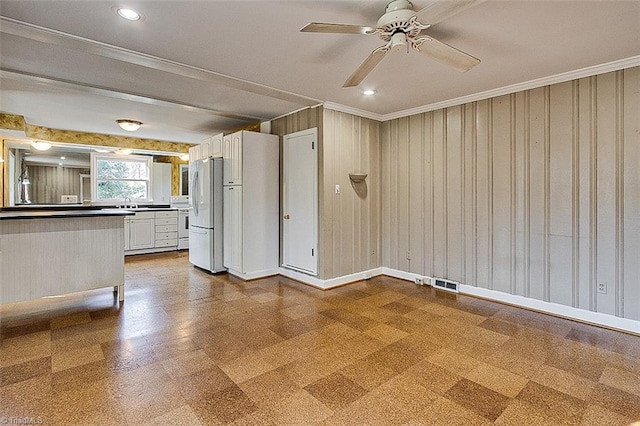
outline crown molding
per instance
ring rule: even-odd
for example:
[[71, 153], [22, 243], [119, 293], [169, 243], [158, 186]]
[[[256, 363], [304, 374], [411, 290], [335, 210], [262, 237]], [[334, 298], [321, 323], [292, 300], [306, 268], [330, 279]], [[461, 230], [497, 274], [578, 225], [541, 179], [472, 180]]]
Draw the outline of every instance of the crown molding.
[[640, 55], [614, 61], [607, 63], [558, 74], [498, 88], [469, 95], [392, 113], [383, 115], [381, 121], [386, 121], [459, 105], [514, 93], [578, 79], [637, 66], [640, 66]]
[[379, 114], [368, 111], [331, 102], [324, 102], [323, 105], [325, 109], [346, 113], [382, 122], [386, 120], [384, 115]]
[[460, 105], [541, 87], [620, 70], [640, 66], [640, 55], [631, 57], [607, 63], [558, 74], [498, 88], [447, 100], [387, 114], [380, 114], [330, 102], [325, 102], [324, 107], [331, 110], [347, 113], [382, 122], [406, 117], [432, 111]]

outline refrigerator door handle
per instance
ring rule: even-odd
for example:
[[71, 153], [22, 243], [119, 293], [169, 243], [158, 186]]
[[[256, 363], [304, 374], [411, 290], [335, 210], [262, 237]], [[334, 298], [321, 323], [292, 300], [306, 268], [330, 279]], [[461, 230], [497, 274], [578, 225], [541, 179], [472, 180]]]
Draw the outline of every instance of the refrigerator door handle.
[[192, 186], [193, 207], [195, 215], [196, 216], [198, 216], [198, 206], [199, 202], [198, 191], [197, 193], [199, 174], [197, 170], [194, 173], [193, 181]]

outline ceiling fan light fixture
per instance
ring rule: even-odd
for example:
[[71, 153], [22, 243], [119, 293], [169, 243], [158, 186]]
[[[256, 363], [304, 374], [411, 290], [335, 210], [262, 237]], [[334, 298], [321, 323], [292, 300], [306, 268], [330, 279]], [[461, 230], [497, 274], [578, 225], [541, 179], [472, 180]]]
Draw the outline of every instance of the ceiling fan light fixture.
[[407, 43], [407, 37], [406, 33], [405, 33], [401, 31], [397, 32], [391, 36], [391, 41], [390, 41], [392, 50], [393, 49], [404, 49]]
[[39, 141], [33, 141], [32, 143], [31, 141], [31, 146], [35, 149], [39, 151], [46, 151], [50, 149], [51, 148], [51, 144], [47, 142]]
[[142, 122], [126, 119], [120, 119], [115, 121], [117, 122], [117, 123], [123, 130], [132, 132], [136, 131], [140, 128], [143, 123]]

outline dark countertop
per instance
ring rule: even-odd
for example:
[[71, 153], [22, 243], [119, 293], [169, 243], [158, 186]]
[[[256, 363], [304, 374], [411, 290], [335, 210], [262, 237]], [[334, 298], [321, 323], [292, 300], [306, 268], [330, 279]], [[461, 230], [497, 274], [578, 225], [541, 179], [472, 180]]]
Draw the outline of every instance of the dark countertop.
[[34, 209], [36, 208], [8, 210], [11, 208], [4, 208], [0, 210], [0, 220], [21, 219], [38, 219], [61, 218], [101, 217], [112, 216], [123, 216], [134, 215], [135, 211], [124, 209], [107, 208], [71, 209]]

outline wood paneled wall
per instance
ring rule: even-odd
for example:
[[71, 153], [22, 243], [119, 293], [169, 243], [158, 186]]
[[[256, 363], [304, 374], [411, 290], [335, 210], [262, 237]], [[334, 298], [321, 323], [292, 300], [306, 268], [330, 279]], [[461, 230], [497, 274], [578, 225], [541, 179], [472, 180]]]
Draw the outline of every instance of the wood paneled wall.
[[[382, 266], [430, 276], [449, 278], [470, 285], [636, 320], [640, 317], [640, 68], [632, 68], [385, 122], [381, 126], [381, 146]], [[596, 292], [597, 283], [607, 283], [607, 294]]]
[[[319, 150], [318, 154], [319, 238], [319, 279], [328, 279], [379, 267], [380, 263], [380, 195], [379, 122], [344, 113], [328, 110], [320, 107], [303, 110], [271, 122], [271, 132], [280, 136], [318, 126]], [[349, 173], [362, 172], [369, 174], [366, 179], [367, 191], [366, 197], [360, 198], [350, 184]], [[341, 186], [341, 192], [338, 196], [334, 190], [336, 184]]]
[[[380, 267], [380, 220], [380, 122], [341, 112], [325, 109], [323, 114], [324, 128], [322, 151], [323, 166], [320, 183], [323, 188], [320, 199], [323, 218], [323, 224], [319, 231], [321, 235], [321, 250], [324, 260], [322, 271], [322, 279], [333, 278]], [[349, 173], [366, 173], [366, 194], [358, 195], [349, 178]], [[335, 185], [340, 185], [340, 194], [335, 193]]]
[[82, 203], [82, 196], [80, 193], [80, 173], [89, 174], [89, 169], [84, 169], [72, 168], [53, 166], [41, 166], [29, 165], [28, 167], [31, 184], [29, 189], [31, 202], [35, 204], [48, 203], [61, 203], [61, 195], [78, 195], [78, 202]]

